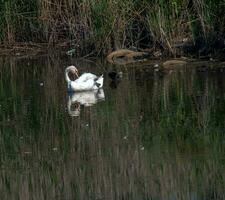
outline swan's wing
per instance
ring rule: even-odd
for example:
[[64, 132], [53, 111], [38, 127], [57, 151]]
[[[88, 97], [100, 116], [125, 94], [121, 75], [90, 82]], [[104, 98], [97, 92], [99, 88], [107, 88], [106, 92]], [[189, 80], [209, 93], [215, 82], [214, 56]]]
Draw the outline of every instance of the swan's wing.
[[103, 85], [103, 76], [98, 77], [95, 75], [90, 73], [86, 73], [84, 74], [83, 74], [77, 79], [76, 80], [71, 82], [71, 88], [75, 91], [92, 90], [98, 89], [102, 87]]
[[74, 81], [71, 83], [71, 87], [72, 87], [74, 91], [80, 91], [89, 90], [93, 89], [94, 84], [94, 80], [92, 79], [88, 79], [84, 81], [79, 80], [78, 82], [78, 80]]
[[103, 84], [104, 78], [102, 74], [101, 76], [94, 79], [95, 83], [95, 84], [98, 88], [102, 88], [103, 86]]
[[93, 80], [97, 78], [97, 76], [93, 74], [89, 73], [86, 73], [82, 74], [77, 80], [76, 78], [76, 82], [85, 82], [91, 79]]

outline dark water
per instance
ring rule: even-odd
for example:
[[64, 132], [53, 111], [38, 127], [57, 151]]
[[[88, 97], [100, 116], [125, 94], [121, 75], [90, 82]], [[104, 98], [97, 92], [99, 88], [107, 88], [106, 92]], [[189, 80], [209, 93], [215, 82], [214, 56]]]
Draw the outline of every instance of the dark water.
[[71, 64], [76, 64], [81, 72], [88, 71], [98, 74], [112, 70], [114, 66], [99, 61], [95, 62], [87, 61], [67, 60], [55, 56], [20, 59], [0, 58], [0, 199], [40, 199], [81, 199], [144, 200], [155, 199], [172, 200], [189, 199], [193, 200], [204, 199], [225, 199], [225, 74], [222, 69], [210, 70], [206, 71], [199, 67], [191, 67], [170, 71], [158, 72], [145, 65], [117, 66], [117, 70], [123, 72], [123, 79], [116, 87], [106, 77], [104, 89], [100, 94], [100, 101], [92, 106], [92, 102], [74, 103], [74, 97], [67, 95], [64, 78], [64, 66]]

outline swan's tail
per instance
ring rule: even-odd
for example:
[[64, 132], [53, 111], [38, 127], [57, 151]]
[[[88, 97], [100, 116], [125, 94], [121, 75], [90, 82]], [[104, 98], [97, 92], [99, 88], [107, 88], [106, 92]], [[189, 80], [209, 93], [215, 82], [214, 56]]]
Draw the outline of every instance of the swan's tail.
[[103, 74], [99, 77], [98, 78], [95, 83], [96, 83], [96, 84], [98, 88], [102, 88], [103, 87], [103, 83], [104, 79]]

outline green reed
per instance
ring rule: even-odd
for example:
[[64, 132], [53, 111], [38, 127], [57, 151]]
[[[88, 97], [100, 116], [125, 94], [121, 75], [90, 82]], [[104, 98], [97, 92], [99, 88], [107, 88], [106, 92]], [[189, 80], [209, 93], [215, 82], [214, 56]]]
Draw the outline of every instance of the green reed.
[[223, 13], [225, 6], [222, 0], [213, 1], [209, 0], [187, 1], [189, 0], [170, 0], [136, 1], [132, 0], [124, 1], [115, 0], [111, 1], [107, 0], [99, 1], [90, 0], [80, 1], [75, 1], [69, 0], [63, 1], [59, 0], [55, 1], [51, 0], [47, 1], [37, 0], [27, 1], [29, 0], [17, 0], [9, 1], [0, 1], [0, 10], [1, 14], [0, 21], [0, 41], [6, 44], [14, 44], [20, 42], [43, 42], [54, 46], [61, 43], [69, 45], [74, 48], [80, 45], [84, 46], [87, 52], [91, 51], [101, 53], [106, 53], [115, 48], [125, 48], [133, 46], [138, 47], [145, 47], [149, 48], [159, 45], [173, 54], [175, 53], [173, 46], [179, 41], [186, 40], [195, 41], [201, 37], [212, 44], [217, 36], [223, 37], [225, 20]]
[[38, 32], [37, 25], [37, 12], [38, 14], [37, 6], [37, 2], [34, 0], [29, 1], [23, 0], [15, 0], [11, 1], [7, 0], [5, 1], [1, 1], [0, 4], [0, 10], [1, 14], [0, 23], [0, 41], [5, 43], [6, 44], [13, 44], [16, 42], [27, 42], [32, 41], [37, 42], [37, 30]]

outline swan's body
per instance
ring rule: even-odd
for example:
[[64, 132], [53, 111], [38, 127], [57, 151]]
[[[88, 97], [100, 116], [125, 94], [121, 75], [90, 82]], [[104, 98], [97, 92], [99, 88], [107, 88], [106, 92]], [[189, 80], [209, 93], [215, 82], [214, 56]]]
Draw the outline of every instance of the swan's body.
[[[78, 75], [78, 71], [75, 66], [70, 66], [66, 68], [65, 73], [65, 78], [67, 82], [67, 85], [68, 91], [84, 91], [97, 90], [103, 87], [103, 81], [104, 79], [102, 74], [100, 77], [98, 77], [96, 75], [89, 73], [83, 73], [79, 78]], [[75, 80], [74, 81], [69, 78], [69, 72], [76, 74], [78, 78]]]
[[[79, 116], [80, 112], [80, 105], [87, 107], [91, 106], [95, 104], [99, 101], [101, 101], [105, 99], [105, 97], [103, 89], [99, 89], [99, 90], [86, 91], [73, 93], [69, 95], [69, 98], [67, 103], [68, 111], [71, 116]], [[72, 109], [72, 105], [78, 104], [77, 105], [75, 108], [76, 109]]]

